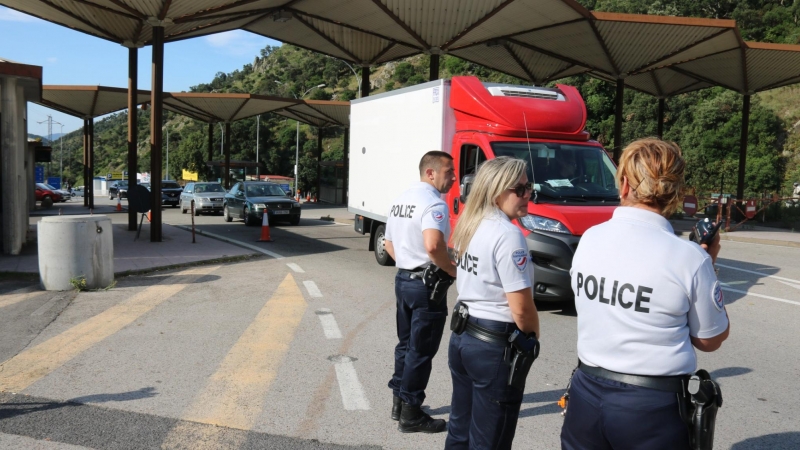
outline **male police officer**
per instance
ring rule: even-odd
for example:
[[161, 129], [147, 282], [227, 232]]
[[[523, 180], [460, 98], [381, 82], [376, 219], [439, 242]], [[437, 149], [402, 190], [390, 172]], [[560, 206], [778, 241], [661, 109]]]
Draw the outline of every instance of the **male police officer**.
[[394, 202], [388, 217], [385, 239], [386, 250], [396, 262], [398, 269], [395, 281], [395, 291], [397, 302], [396, 322], [399, 342], [395, 350], [395, 370], [389, 385], [393, 392], [392, 420], [399, 420], [399, 430], [403, 432], [415, 432], [438, 433], [446, 430], [446, 422], [441, 419], [434, 419], [421, 410], [432, 366], [432, 360], [438, 350], [447, 317], [446, 299], [431, 299], [432, 288], [427, 287], [422, 278], [422, 271], [432, 263], [454, 278], [457, 271], [447, 253], [447, 241], [449, 234], [449, 217], [447, 205], [441, 198], [441, 194], [448, 191], [455, 180], [453, 161], [449, 154], [439, 151], [429, 151], [422, 158], [419, 165], [420, 181], [407, 190]]

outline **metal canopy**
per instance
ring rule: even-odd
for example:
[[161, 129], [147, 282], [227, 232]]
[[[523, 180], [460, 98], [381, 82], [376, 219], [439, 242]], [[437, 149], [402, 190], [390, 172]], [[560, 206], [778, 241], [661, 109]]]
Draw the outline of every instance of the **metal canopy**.
[[[67, 114], [86, 119], [98, 117], [127, 108], [128, 89], [103, 86], [44, 85], [42, 92], [42, 100], [35, 102], [41, 105]], [[137, 90], [137, 104], [143, 104], [150, 100], [150, 91]]]
[[350, 103], [343, 101], [324, 101], [306, 100], [301, 104], [294, 105], [280, 110], [272, 111], [276, 114], [296, 120], [317, 127], [339, 126], [349, 128]]

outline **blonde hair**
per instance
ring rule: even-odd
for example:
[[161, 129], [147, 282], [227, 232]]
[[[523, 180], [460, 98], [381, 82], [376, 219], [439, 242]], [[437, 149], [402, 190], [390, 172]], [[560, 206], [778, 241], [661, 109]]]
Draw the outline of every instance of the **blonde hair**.
[[460, 254], [468, 249], [471, 240], [486, 215], [498, 209], [496, 202], [499, 196], [506, 190], [514, 187], [526, 170], [526, 162], [522, 160], [505, 156], [501, 156], [485, 162], [480, 165], [463, 212], [453, 233], [452, 241], [455, 251]]
[[617, 186], [621, 187], [623, 178], [627, 177], [628, 183], [631, 188], [631, 194], [628, 198], [634, 203], [641, 203], [659, 209], [664, 216], [668, 216], [675, 212], [684, 195], [684, 181], [685, 161], [682, 157], [681, 150], [675, 142], [668, 142], [655, 138], [645, 138], [633, 142], [626, 147], [622, 153], [616, 175]]

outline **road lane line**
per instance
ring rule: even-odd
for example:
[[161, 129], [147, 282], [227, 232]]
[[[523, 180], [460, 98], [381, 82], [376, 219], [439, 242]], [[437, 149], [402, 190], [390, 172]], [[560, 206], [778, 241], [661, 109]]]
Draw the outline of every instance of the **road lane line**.
[[319, 298], [323, 297], [322, 293], [321, 292], [317, 286], [314, 281], [307, 280], [303, 282], [303, 283], [307, 290], [310, 296]]
[[[800, 306], [800, 302], [789, 300], [779, 298], [740, 290], [728, 288], [729, 287], [722, 287], [722, 290], [725, 291], [742, 294], [746, 295], [759, 297], [776, 301], [792, 304]], [[725, 283], [720, 283], [724, 286], [725, 286]]]
[[777, 280], [781, 283], [797, 289], [800, 289], [800, 284], [790, 283], [785, 281], [779, 280]]
[[782, 277], [774, 275], [770, 275], [759, 272], [726, 265], [721, 264], [717, 263], [716, 266], [724, 268], [762, 276], [763, 277], [773, 278], [779, 280], [787, 281], [793, 283], [800, 283], [800, 280], [796, 280]]
[[363, 389], [360, 383], [353, 363], [355, 359], [348, 356], [340, 355], [328, 357], [334, 364], [336, 374], [345, 411], [346, 410], [369, 410], [370, 406]]
[[[266, 405], [266, 395], [289, 349], [307, 306], [304, 298], [291, 273], [287, 275], [274, 293], [228, 353], [204, 388], [184, 414], [183, 420], [198, 422], [246, 430], [250, 430]], [[180, 436], [174, 436], [166, 441], [172, 441]]]
[[4, 295], [0, 296], [0, 308], [6, 307], [27, 300], [36, 296], [37, 295], [44, 293], [44, 291], [40, 291], [33, 286], [16, 290]]
[[315, 312], [318, 316], [321, 322], [324, 333], [327, 339], [341, 339], [342, 335], [339, 328], [334, 316], [333, 315], [331, 310], [326, 308], [322, 308]]
[[287, 263], [287, 266], [291, 268], [294, 272], [301, 273], [305, 273], [305, 272], [298, 264], [294, 263]]
[[[62, 366], [67, 362], [106, 338], [119, 331], [155, 307], [184, 289], [193, 281], [218, 269], [220, 265], [194, 268], [179, 272], [168, 278], [139, 292], [128, 299], [23, 352], [0, 364], [0, 391], [20, 392], [34, 383]], [[168, 284], [177, 276], [191, 276], [185, 283]]]

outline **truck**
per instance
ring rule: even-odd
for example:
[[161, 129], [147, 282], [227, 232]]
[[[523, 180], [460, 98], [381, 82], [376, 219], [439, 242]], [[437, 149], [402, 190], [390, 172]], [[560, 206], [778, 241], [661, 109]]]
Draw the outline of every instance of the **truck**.
[[422, 155], [431, 150], [442, 150], [453, 157], [457, 180], [449, 192], [441, 193], [450, 210], [450, 224], [453, 231], [467, 199], [469, 187], [481, 162], [500, 156], [508, 156], [525, 160], [528, 164], [528, 178], [534, 185], [527, 216], [514, 222], [525, 236], [534, 270], [534, 298], [543, 301], [564, 301], [573, 299], [569, 273], [574, 253], [584, 232], [592, 226], [608, 220], [620, 201], [615, 181], [616, 167], [601, 144], [591, 139], [585, 128], [587, 114], [584, 101], [575, 87], [559, 84], [554, 88], [482, 82], [473, 76], [459, 76], [448, 80], [442, 79], [351, 101], [348, 210], [355, 215], [354, 230], [363, 235], [370, 234], [369, 247], [380, 265], [394, 265], [384, 246], [385, 226], [392, 202], [419, 177], [418, 165]]

